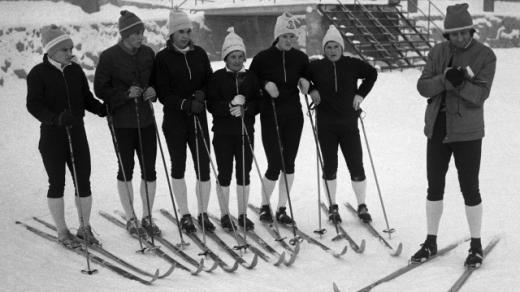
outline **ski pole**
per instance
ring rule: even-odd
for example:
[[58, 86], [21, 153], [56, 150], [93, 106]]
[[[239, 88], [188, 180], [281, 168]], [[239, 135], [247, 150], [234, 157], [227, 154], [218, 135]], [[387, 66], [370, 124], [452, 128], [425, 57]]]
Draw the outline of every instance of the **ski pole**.
[[292, 223], [293, 239], [289, 240], [292, 245], [297, 239], [298, 241], [298, 237], [296, 233], [296, 228], [294, 218], [294, 216], [290, 194], [287, 178], [285, 163], [284, 158], [283, 146], [281, 140], [279, 127], [278, 120], [274, 98], [271, 98], [271, 103], [273, 111], [274, 119], [276, 130], [279, 149], [281, 161], [281, 165], [285, 183], [285, 188], [286, 188], [289, 206], [291, 216], [293, 221]]
[[176, 245], [182, 247], [187, 246], [190, 244], [188, 242], [184, 241], [183, 235], [181, 231], [180, 221], [178, 215], [177, 208], [174, 200], [173, 193], [169, 176], [165, 159], [165, 157], [160, 138], [160, 134], [158, 128], [153, 106], [152, 102], [149, 99], [148, 103], [150, 107], [152, 114], [153, 121], [159, 147], [164, 168], [166, 178], [168, 186], [170, 196], [173, 207], [175, 217], [177, 220], [177, 225], [181, 242]]
[[360, 112], [359, 119], [361, 123], [363, 133], [365, 141], [365, 142], [369, 156], [374, 177], [378, 193], [379, 198], [382, 208], [387, 229], [382, 231], [388, 233], [389, 237], [390, 240], [391, 238], [391, 233], [395, 232], [395, 229], [389, 227], [389, 223], [385, 207], [381, 193], [380, 187], [378, 181], [374, 164], [370, 149], [363, 120], [365, 118], [361, 116], [361, 113], [364, 113], [364, 111], [360, 109]]
[[[125, 187], [126, 187], [128, 199], [130, 203], [130, 206], [133, 218], [137, 218], [133, 205], [133, 201], [131, 197], [129, 183], [126, 176], [125, 170], [122, 159], [119, 146], [115, 132], [114, 124], [113, 122], [113, 118], [110, 112], [108, 104], [105, 104], [107, 111], [107, 120], [112, 139], [116, 154], [119, 165], [123, 178]], [[140, 248], [138, 252], [144, 253], [147, 248], [143, 245], [141, 236], [138, 236], [138, 240], [140, 245]]]
[[[193, 118], [194, 128], [196, 152], [197, 174], [197, 181], [198, 205], [200, 210], [202, 211], [203, 207], [202, 201], [201, 184], [201, 177], [200, 162], [199, 143], [197, 119], [197, 117], [194, 113]], [[202, 227], [203, 241], [204, 245], [206, 245], [206, 237], [205, 224], [203, 214], [203, 212], [199, 213], [201, 214], [200, 223]]]
[[246, 221], [247, 216], [246, 195], [246, 191], [245, 189], [246, 183], [245, 164], [245, 130], [244, 124], [245, 125], [244, 119], [245, 111], [243, 105], [241, 108], [241, 137], [242, 165], [242, 179], [243, 187], [242, 185], [243, 206], [242, 206], [245, 213], [244, 212], [243, 221], [243, 226], [244, 242], [247, 243]]
[[[79, 195], [79, 187], [77, 175], [76, 164], [74, 152], [72, 144], [72, 139], [70, 131], [70, 126], [65, 127], [67, 135], [70, 154], [72, 167], [72, 171], [75, 187], [75, 191], [76, 197], [78, 201], [78, 209], [80, 220], [81, 226], [85, 227], [85, 221], [82, 209], [81, 203], [81, 199]], [[90, 266], [90, 255], [88, 245], [87, 236], [84, 236], [85, 254], [87, 265], [87, 270], [81, 270], [82, 273], [86, 274], [91, 275], [97, 272], [96, 268], [93, 271]], [[69, 106], [70, 108], [70, 103]]]
[[[145, 178], [147, 173], [145, 163], [143, 143], [142, 137], [140, 117], [139, 110], [139, 106], [137, 98], [134, 98], [134, 102], [136, 115], [137, 124], [138, 140], [140, 149], [141, 165], [141, 169], [144, 174]], [[146, 178], [144, 183], [145, 189], [145, 191], [147, 208], [150, 219], [150, 224], [152, 224], [152, 215], [149, 196], [149, 193], [148, 186]], [[151, 243], [154, 248], [155, 246], [154, 237], [152, 232], [150, 232]]]
[[[209, 157], [210, 165], [214, 175], [217, 179], [216, 180], [217, 187], [220, 191], [222, 194], [222, 189], [219, 181], [216, 169], [213, 162], [208, 144], [203, 134], [202, 136], [202, 141], [208, 156]], [[231, 224], [233, 232], [233, 234], [237, 243], [237, 244], [234, 248], [238, 250], [244, 249], [248, 247], [247, 241], [245, 244], [241, 245], [237, 235], [236, 232], [237, 232], [233, 224]], [[196, 123], [197, 121], [196, 127], [197, 125], [202, 133], [202, 126], [200, 121], [197, 116], [196, 119]], [[227, 214], [229, 218], [230, 216], [229, 211]], [[220, 196], [218, 199], [221, 200]]]
[[[309, 95], [305, 94], [305, 99], [308, 110], [308, 113], [311, 124], [312, 129], [315, 142], [316, 145], [317, 155], [323, 174], [324, 172], [324, 165], [323, 160], [320, 149], [319, 140], [317, 133], [316, 125], [315, 124], [310, 112], [311, 111], [310, 104], [308, 100], [308, 96]], [[328, 180], [324, 179], [326, 192], [329, 202], [329, 207], [332, 203], [332, 199], [328, 185], [327, 181]], [[333, 221], [335, 228], [337, 234], [339, 234], [338, 222]], [[318, 202], [318, 208], [320, 207], [319, 205], [322, 201]], [[320, 219], [321, 221], [321, 217], [320, 215]]]

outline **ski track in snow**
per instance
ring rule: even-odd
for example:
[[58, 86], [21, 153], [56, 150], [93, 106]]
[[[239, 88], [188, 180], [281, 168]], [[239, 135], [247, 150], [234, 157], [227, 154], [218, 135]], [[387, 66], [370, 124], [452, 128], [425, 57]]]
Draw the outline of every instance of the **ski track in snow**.
[[[42, 229], [31, 217], [38, 216], [51, 221], [46, 204], [47, 178], [38, 150], [39, 124], [25, 109], [26, 82], [9, 75], [0, 89], [0, 132], [4, 135], [0, 142], [0, 188], [2, 192], [0, 203], [1, 259], [0, 272], [4, 275], [0, 291], [67, 291], [73, 289], [80, 291], [102, 291], [117, 290], [140, 291], [272, 291], [331, 291], [333, 280], [342, 291], [355, 291], [384, 276], [407, 263], [409, 256], [417, 250], [425, 235], [424, 205], [426, 189], [425, 157], [426, 139], [422, 132], [426, 101], [417, 93], [415, 85], [420, 73], [417, 69], [380, 73], [378, 80], [362, 107], [366, 110], [365, 125], [391, 227], [398, 229], [390, 243], [394, 246], [403, 241], [403, 254], [397, 258], [390, 257], [384, 247], [374, 239], [342, 205], [344, 201], [356, 202], [341, 154], [338, 175], [338, 201], [345, 228], [358, 243], [363, 238], [368, 241], [365, 254], [356, 254], [351, 250], [341, 259], [335, 259], [314, 246], [304, 242], [294, 266], [277, 268], [262, 261], [251, 271], [240, 268], [232, 275], [218, 269], [211, 274], [202, 273], [196, 278], [177, 268], [170, 277], [156, 282], [151, 288], [123, 278], [101, 267], [97, 275], [87, 276], [79, 273], [85, 266], [84, 259], [15, 225], [14, 220], [20, 220]], [[520, 87], [517, 70], [520, 66], [520, 49], [497, 49], [497, 70], [491, 94], [485, 105], [486, 135], [484, 139], [480, 181], [484, 204], [483, 245], [494, 235], [502, 234], [502, 239], [480, 270], [476, 271], [465, 285], [463, 291], [515, 291], [520, 284], [515, 267], [520, 257], [519, 199], [520, 180], [520, 136], [517, 129], [520, 124]], [[87, 112], [85, 121], [92, 159], [91, 180], [94, 202], [91, 222], [96, 233], [108, 250], [149, 271], [159, 268], [164, 272], [169, 266], [156, 256], [136, 254], [137, 242], [98, 215], [97, 210], [111, 211], [120, 208], [115, 179], [117, 163], [106, 121]], [[296, 218], [301, 229], [310, 234], [317, 226], [315, 147], [309, 121], [306, 117], [296, 168], [295, 182], [291, 195]], [[374, 291], [446, 291], [462, 272], [462, 266], [469, 245], [464, 244], [447, 255], [390, 282], [378, 286]], [[440, 226], [439, 247], [469, 234], [455, 168], [452, 162], [447, 177], [443, 218]], [[160, 208], [172, 209], [162, 164], [159, 156], [157, 160], [158, 184], [154, 215], [166, 238], [174, 242], [179, 242], [177, 229], [156, 211]], [[364, 162], [368, 180], [367, 203], [378, 231], [385, 227], [367, 152], [364, 147]], [[69, 226], [74, 232], [78, 225], [71, 178], [68, 173], [65, 192], [66, 212]], [[190, 210], [196, 214], [197, 207], [194, 191], [195, 176], [191, 159], [187, 160], [186, 179], [188, 185]], [[260, 136], [260, 123], [257, 117], [255, 137], [257, 146], [255, 151], [262, 171], [267, 167]], [[253, 168], [250, 202], [260, 203], [260, 185], [255, 168]], [[345, 245], [347, 241], [331, 242], [335, 230], [322, 218], [328, 231], [323, 242], [336, 250]], [[257, 233], [279, 250], [283, 251], [255, 219]], [[219, 210], [213, 182], [209, 211], [218, 215]], [[228, 263], [232, 260], [209, 239], [208, 244]], [[236, 213], [236, 195], [232, 186], [230, 205], [232, 212]], [[162, 123], [162, 106], [158, 102], [155, 106], [158, 124]], [[198, 250], [193, 242], [186, 252], [197, 258]], [[136, 198], [136, 212], [141, 215], [141, 202]], [[232, 245], [234, 240], [226, 234], [221, 236]], [[222, 68], [222, 62], [214, 62], [214, 70]], [[277, 189], [272, 198], [273, 205], [277, 203]], [[141, 174], [136, 166], [134, 178]], [[137, 179], [133, 188], [138, 189]]]

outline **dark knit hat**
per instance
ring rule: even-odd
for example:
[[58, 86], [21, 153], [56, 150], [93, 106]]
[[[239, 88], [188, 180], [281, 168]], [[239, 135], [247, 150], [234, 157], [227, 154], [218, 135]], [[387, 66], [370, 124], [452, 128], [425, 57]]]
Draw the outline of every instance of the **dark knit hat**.
[[452, 5], [447, 7], [446, 16], [444, 22], [444, 34], [448, 33], [458, 31], [469, 29], [474, 29], [472, 18], [468, 11], [468, 4], [464, 3], [462, 4], [458, 4]]
[[128, 37], [130, 35], [137, 32], [144, 31], [144, 25], [139, 17], [138, 17], [133, 13], [129, 11], [123, 9], [120, 13], [121, 15], [119, 19], [118, 26], [119, 24], [119, 34], [120, 32], [122, 38], [124, 39]]

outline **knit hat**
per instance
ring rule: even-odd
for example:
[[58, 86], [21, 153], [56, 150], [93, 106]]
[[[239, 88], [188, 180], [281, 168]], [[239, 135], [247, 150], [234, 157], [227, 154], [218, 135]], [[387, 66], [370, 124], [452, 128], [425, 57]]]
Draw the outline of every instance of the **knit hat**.
[[233, 27], [229, 27], [227, 31], [228, 31], [228, 35], [225, 37], [224, 42], [222, 48], [222, 59], [224, 60], [228, 54], [234, 51], [242, 51], [245, 56], [246, 52], [246, 49], [243, 41], [241, 37], [234, 32], [234, 28]]
[[338, 29], [333, 25], [330, 25], [330, 26], [325, 35], [322, 41], [322, 47], [324, 48], [327, 43], [331, 41], [338, 43], [341, 47], [344, 52], [344, 41], [342, 36]]
[[462, 4], [457, 4], [447, 7], [446, 17], [444, 21], [444, 33], [448, 33], [461, 30], [472, 29], [474, 28], [472, 18], [468, 11], [468, 4], [464, 3]]
[[64, 46], [69, 45], [73, 45], [72, 40], [68, 34], [60, 29], [60, 28], [53, 24], [53, 25], [43, 27], [41, 30], [42, 42], [43, 49], [47, 54], [52, 55], [58, 50]]
[[277, 18], [274, 31], [274, 38], [275, 40], [281, 35], [288, 33], [292, 33], [296, 35], [297, 35], [298, 30], [296, 26], [296, 20], [294, 16], [287, 12], [285, 12]]
[[126, 10], [122, 10], [120, 13], [121, 15], [119, 19], [118, 26], [119, 24], [119, 34], [120, 32], [122, 38], [124, 39], [131, 35], [132, 34], [142, 31], [144, 31], [144, 25], [140, 18], [135, 15], [135, 14], [131, 12]]
[[177, 31], [185, 29], [192, 29], [193, 27], [192, 23], [187, 14], [180, 10], [176, 9], [170, 11], [168, 25], [169, 35], [171, 35]]

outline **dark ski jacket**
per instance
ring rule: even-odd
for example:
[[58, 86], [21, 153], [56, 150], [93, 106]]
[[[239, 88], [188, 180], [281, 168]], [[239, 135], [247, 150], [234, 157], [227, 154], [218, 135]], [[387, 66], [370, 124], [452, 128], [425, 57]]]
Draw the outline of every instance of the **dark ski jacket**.
[[[428, 98], [428, 104], [426, 108], [424, 133], [428, 138], [432, 137], [434, 125], [444, 97], [446, 108], [446, 133], [444, 143], [476, 140], [484, 137], [484, 102], [489, 96], [494, 77], [496, 66], [496, 56], [490, 48], [473, 39], [471, 44], [466, 49], [456, 49], [447, 41], [435, 45], [430, 51], [427, 62], [417, 83], [417, 88], [421, 96]], [[455, 89], [444, 79], [444, 72], [451, 59], [452, 67], [472, 68], [473, 76], [467, 76], [462, 85]]]
[[[194, 45], [190, 45], [190, 50], [185, 53], [178, 51], [169, 40], [167, 46], [157, 54], [155, 70], [155, 82], [159, 101], [164, 105], [163, 112], [164, 110], [163, 128], [179, 133], [184, 133], [189, 129], [193, 129], [193, 117], [189, 114], [182, 110], [183, 100], [191, 100], [195, 91], [200, 90], [207, 94], [207, 87], [212, 75], [212, 71], [209, 59], [206, 52], [201, 47]], [[206, 117], [206, 111], [198, 115], [202, 123], [207, 124]]]
[[233, 72], [223, 68], [215, 72], [209, 85], [207, 102], [208, 110], [213, 116], [213, 126], [212, 130], [216, 133], [223, 134], [232, 134], [241, 135], [241, 118], [230, 115], [230, 102], [238, 94], [245, 96], [246, 100], [244, 107], [245, 111], [244, 120], [248, 133], [253, 133], [254, 129], [255, 115], [260, 111], [260, 88], [256, 76], [249, 71], [239, 72]]
[[66, 110], [70, 110], [75, 119], [73, 125], [83, 125], [83, 119], [85, 110], [89, 111], [95, 114], [99, 114], [103, 106], [98, 100], [94, 98], [89, 88], [87, 79], [81, 67], [77, 64], [73, 62], [61, 71], [49, 62], [47, 54], [43, 56], [43, 62], [33, 67], [27, 77], [27, 96], [26, 105], [29, 112], [45, 126], [58, 126], [58, 117], [60, 113]]
[[[310, 91], [315, 89], [319, 91], [321, 99], [321, 103], [317, 106], [318, 119], [319, 123], [327, 123], [342, 124], [348, 126], [352, 126], [357, 125], [356, 121], [358, 116], [353, 107], [353, 99], [356, 94], [365, 98], [373, 87], [378, 75], [376, 69], [367, 63], [359, 59], [351, 57], [341, 56], [338, 61], [333, 62], [326, 58], [314, 61], [309, 65], [308, 76], [312, 83]], [[361, 84], [358, 87], [358, 80], [362, 80]]]
[[[102, 52], [96, 69], [94, 81], [94, 89], [97, 96], [109, 104], [113, 118], [115, 128], [137, 128], [137, 117], [134, 99], [128, 99], [128, 90], [133, 84], [144, 89], [152, 85], [154, 56], [154, 52], [150, 47], [143, 45], [133, 54], [120, 42]], [[143, 128], [153, 124], [153, 119], [152, 112], [148, 104], [137, 98], [141, 127]]]
[[[274, 45], [269, 48], [257, 54], [253, 59], [249, 70], [256, 75], [260, 81], [262, 90], [268, 81], [274, 82], [278, 88], [280, 94], [278, 98], [275, 98], [275, 103], [278, 115], [301, 113], [301, 105], [299, 95], [299, 91], [297, 87], [300, 77], [306, 77], [305, 75], [309, 62], [307, 55], [299, 50], [293, 48], [288, 51], [282, 51]], [[271, 115], [273, 114], [270, 95], [264, 91], [262, 110], [261, 114]]]

